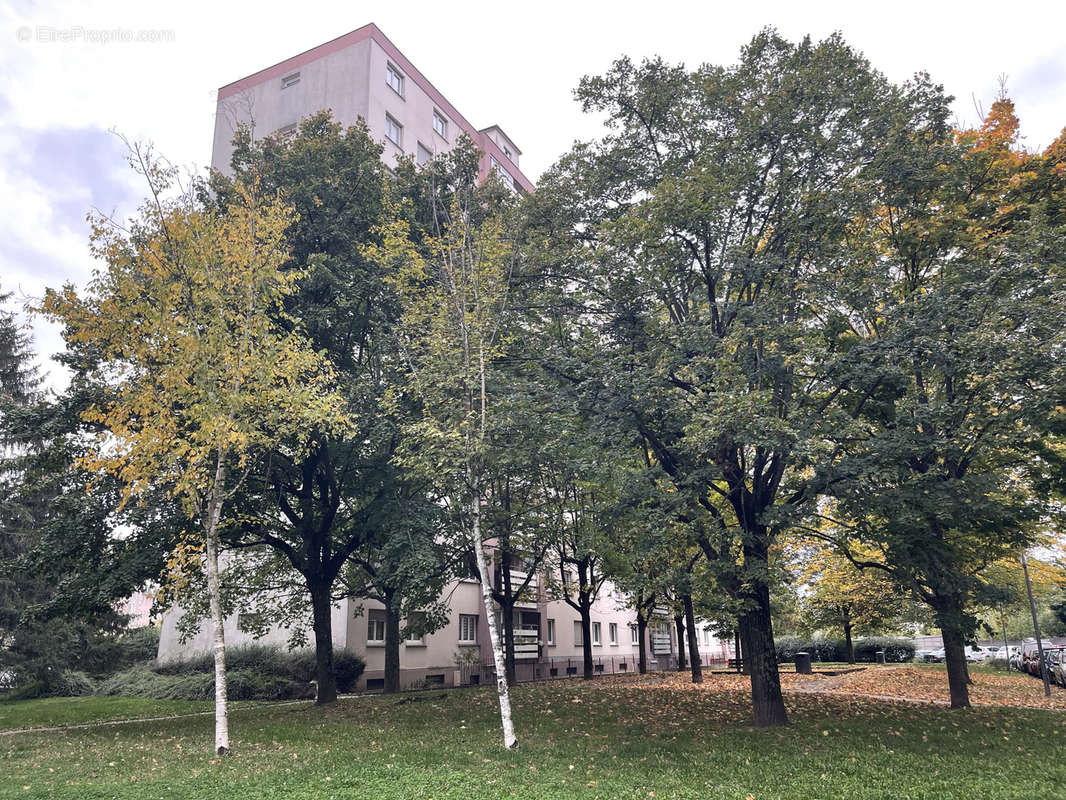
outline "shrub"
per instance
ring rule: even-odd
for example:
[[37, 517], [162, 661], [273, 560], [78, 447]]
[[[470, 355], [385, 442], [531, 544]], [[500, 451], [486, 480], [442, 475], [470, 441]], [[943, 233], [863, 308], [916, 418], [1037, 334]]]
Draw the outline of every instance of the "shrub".
[[74, 697], [92, 695], [95, 689], [95, 683], [92, 678], [83, 671], [71, 670], [63, 670], [52, 683], [52, 696]]
[[[281, 700], [314, 698], [314, 689], [311, 683], [315, 672], [315, 659], [312, 651], [285, 652], [273, 646], [254, 644], [227, 649], [227, 682], [229, 698], [235, 700]], [[115, 674], [104, 680], [97, 689], [98, 694], [166, 699], [210, 700], [214, 695], [214, 663], [212, 654], [203, 654], [187, 660], [154, 665], [139, 665]], [[337, 650], [334, 656], [334, 667], [340, 692], [351, 691], [365, 666], [363, 660], [348, 650]]]
[[[250, 644], [226, 649], [227, 670], [231, 674], [242, 671], [283, 678], [294, 683], [308, 684], [316, 678], [316, 658], [313, 650], [284, 651], [274, 645]], [[365, 669], [365, 662], [357, 655], [347, 650], [334, 650], [334, 671], [340, 693], [353, 691], [357, 680]], [[162, 663], [154, 668], [156, 672], [166, 675], [176, 675], [206, 673], [213, 674], [214, 668], [213, 654], [207, 653], [186, 660]]]
[[338, 691], [343, 692], [350, 692], [355, 690], [357, 680], [362, 674], [365, 668], [365, 661], [350, 650], [339, 650], [334, 653], [334, 669], [337, 681]]
[[901, 663], [913, 659], [915, 650], [914, 642], [907, 639], [891, 637], [867, 637], [855, 641], [854, 646], [855, 658], [857, 662], [876, 662], [876, 652], [881, 650], [885, 652], [886, 662]]
[[806, 652], [810, 654], [812, 661], [820, 662], [845, 660], [845, 648], [843, 640], [821, 638], [805, 639], [799, 637], [789, 636], [774, 641], [779, 663], [785, 663], [794, 662], [796, 652]]

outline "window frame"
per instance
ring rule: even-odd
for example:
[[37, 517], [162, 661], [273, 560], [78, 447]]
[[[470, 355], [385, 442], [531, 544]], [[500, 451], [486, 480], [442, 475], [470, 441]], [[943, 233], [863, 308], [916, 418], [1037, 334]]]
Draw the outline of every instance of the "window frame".
[[[405, 99], [405, 75], [390, 61], [386, 61], [386, 85], [390, 87], [399, 97]], [[391, 80], [394, 76], [399, 88]]]
[[602, 624], [598, 621], [593, 621], [591, 624], [591, 640], [593, 646], [602, 646]]
[[[425, 145], [422, 141], [418, 141], [416, 145], [416, 166], [423, 166], [431, 161], [435, 155], [431, 149]], [[421, 160], [421, 156], [423, 152], [428, 156], [424, 160]]]
[[[385, 136], [387, 140], [398, 148], [402, 149], [403, 133], [403, 125], [398, 122], [392, 115], [386, 112], [385, 117]], [[390, 125], [395, 128], [398, 133], [396, 140], [390, 134]]]
[[618, 624], [614, 622], [608, 623], [608, 641], [610, 646], [618, 646], [619, 643], [618, 638]]
[[[386, 620], [384, 611], [377, 609], [370, 609], [367, 613], [367, 645], [373, 647], [385, 646], [386, 630]], [[380, 624], [380, 638], [372, 638], [371, 635], [373, 628], [378, 626]]]
[[[419, 637], [413, 638], [408, 634], [404, 641], [405, 646], [421, 647], [426, 645], [426, 635], [424, 634]], [[425, 616], [425, 612], [413, 611], [408, 616], [408, 624], [410, 621], [412, 616], [417, 615]]]
[[[436, 134], [445, 141], [449, 141], [448, 136], [448, 118], [435, 108], [433, 109], [433, 128]], [[438, 130], [438, 122], [440, 122], [440, 127]]]
[[[466, 614], [460, 613], [458, 616], [458, 625], [459, 629], [458, 636], [458, 643], [462, 645], [469, 645], [477, 643], [477, 629], [478, 615], [474, 614]], [[468, 637], [464, 637], [464, 626], [469, 626], [471, 630], [467, 631], [471, 635]]]
[[555, 640], [556, 630], [556, 620], [553, 618], [546, 618], [546, 646], [555, 646], [556, 642]]
[[582, 620], [573, 620], [574, 638], [574, 643], [575, 647], [583, 647], [584, 637], [584, 632]]
[[631, 645], [639, 645], [640, 642], [639, 637], [639, 626], [635, 623], [630, 623], [629, 626], [631, 634]]

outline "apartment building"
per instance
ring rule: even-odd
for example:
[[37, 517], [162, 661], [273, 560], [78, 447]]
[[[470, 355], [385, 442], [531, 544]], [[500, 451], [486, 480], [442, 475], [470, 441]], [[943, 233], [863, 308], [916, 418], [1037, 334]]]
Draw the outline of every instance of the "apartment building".
[[[364, 118], [373, 137], [385, 144], [383, 157], [387, 165], [406, 154], [421, 163], [453, 147], [459, 135], [466, 133], [481, 150], [481, 178], [495, 172], [519, 193], [534, 188], [519, 166], [520, 150], [499, 125], [476, 129], [373, 23], [227, 85], [219, 89], [212, 159], [214, 168], [228, 169], [233, 134], [239, 123], [250, 124], [256, 137], [293, 129], [303, 117], [326, 108], [345, 126]], [[444, 595], [451, 612], [446, 626], [431, 634], [404, 642], [401, 647], [401, 684], [406, 687], [486, 682], [491, 674], [492, 657], [485, 609], [477, 580], [463, 579], [448, 585]], [[519, 680], [549, 678], [581, 673], [582, 631], [578, 612], [553, 593], [543, 573], [532, 578], [526, 598], [515, 608], [516, 656]], [[624, 597], [607, 581], [591, 611], [591, 637], [596, 671], [611, 673], [635, 671], [638, 652], [636, 620]], [[333, 612], [334, 647], [347, 649], [364, 657], [367, 666], [359, 687], [373, 689], [384, 681], [385, 612], [378, 602], [352, 599], [340, 602]], [[159, 649], [160, 660], [176, 660], [211, 649], [211, 635], [206, 626], [188, 642], [180, 643], [177, 628], [179, 609], [164, 616]], [[666, 668], [676, 663], [677, 645], [672, 623], [664, 618], [648, 630], [647, 654], [653, 668]], [[730, 650], [701, 625], [699, 646], [707, 658], [728, 658]], [[238, 645], [252, 640], [240, 630], [238, 614], [225, 622], [227, 642]], [[278, 626], [258, 641], [285, 646], [292, 632]], [[511, 585], [521, 585], [527, 574], [512, 568]], [[501, 580], [497, 563], [494, 580]]]
[[254, 135], [261, 136], [294, 129], [302, 118], [327, 108], [344, 127], [364, 118], [373, 138], [386, 146], [382, 157], [391, 167], [401, 155], [412, 156], [420, 164], [452, 148], [464, 132], [482, 152], [480, 173], [483, 180], [492, 170], [517, 191], [530, 192], [534, 186], [518, 167], [521, 151], [498, 124], [476, 129], [373, 23], [219, 88], [211, 165], [221, 170], [228, 169], [232, 149], [231, 140], [239, 122], [251, 125]]

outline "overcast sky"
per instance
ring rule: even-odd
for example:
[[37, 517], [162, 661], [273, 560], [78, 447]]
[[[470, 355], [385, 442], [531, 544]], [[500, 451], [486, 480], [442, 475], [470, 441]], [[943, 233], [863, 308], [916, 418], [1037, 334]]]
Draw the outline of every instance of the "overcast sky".
[[[890, 3], [825, 2], [579, 2], [490, 3], [408, 0], [402, 3], [273, 2], [32, 2], [7, 0], [0, 14], [0, 290], [15, 291], [19, 303], [67, 280], [83, 286], [93, 266], [87, 250], [86, 212], [93, 207], [128, 216], [144, 192], [124, 162], [124, 147], [108, 130], [151, 142], [174, 163], [201, 168], [210, 161], [216, 88], [373, 21], [476, 127], [500, 124], [522, 150], [522, 169], [533, 181], [575, 141], [597, 135], [596, 121], [584, 118], [571, 95], [581, 75], [601, 73], [622, 53], [636, 59], [656, 55], [688, 65], [735, 62], [739, 47], [767, 24], [793, 39], [809, 34], [818, 39], [837, 29], [879, 69], [898, 82], [923, 69], [955, 96], [958, 122], [972, 125], [995, 96], [999, 76], [1006, 74], [1028, 147], [1045, 147], [1066, 124], [1066, 33], [1061, 2], [998, 3], [895, 0]], [[44, 359], [62, 345], [56, 330], [34, 320], [36, 347]], [[164, 41], [144, 42], [114, 40], [142, 36]], [[55, 383], [62, 382], [55, 366], [48, 366]]]

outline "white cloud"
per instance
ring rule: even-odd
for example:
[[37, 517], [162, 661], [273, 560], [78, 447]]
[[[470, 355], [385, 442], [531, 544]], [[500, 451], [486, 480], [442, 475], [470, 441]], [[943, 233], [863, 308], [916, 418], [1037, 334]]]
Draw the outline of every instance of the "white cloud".
[[[64, 188], [34, 177], [35, 169], [18, 170], [21, 142], [54, 129], [119, 130], [134, 139], [150, 140], [175, 163], [200, 166], [209, 163], [216, 88], [373, 20], [475, 125], [501, 124], [523, 149], [522, 169], [534, 179], [577, 139], [597, 135], [597, 121], [582, 115], [571, 95], [582, 74], [604, 72], [615, 58], [660, 55], [673, 63], [732, 62], [742, 44], [768, 23], [792, 39], [808, 33], [819, 39], [837, 29], [893, 80], [901, 81], [925, 69], [955, 97], [959, 121], [972, 125], [977, 119], [974, 100], [988, 108], [1002, 74], [1007, 74], [1029, 147], [1046, 146], [1064, 126], [1061, 99], [1066, 96], [1066, 35], [1059, 1], [1027, 3], [1023, 15], [997, 4], [900, 1], [888, 5], [847, 2], [710, 3], [706, 2], [542, 2], [534, 4], [410, 2], [399, 4], [340, 4], [307, 0], [296, 5], [233, 4], [192, 0], [180, 4], [60, 2], [21, 2], [0, 11], [0, 92], [0, 175], [7, 190], [0, 199], [1, 236], [15, 235], [20, 248], [35, 242], [40, 261], [31, 266], [15, 264], [7, 239], [0, 239], [0, 287], [13, 280], [85, 283], [89, 266], [82, 231], [63, 222], [72, 204], [98, 202], [77, 187], [123, 169], [121, 151], [94, 153], [107, 164], [80, 165], [72, 158]], [[173, 42], [85, 42], [93, 31], [171, 31]], [[81, 33], [77, 42], [36, 41], [41, 28]], [[41, 334], [39, 347], [52, 347], [55, 337]], [[31, 32], [31, 42], [18, 42], [20, 28]]]

